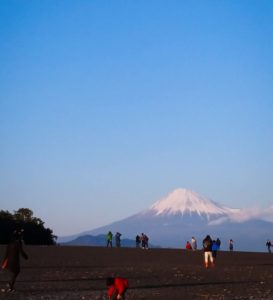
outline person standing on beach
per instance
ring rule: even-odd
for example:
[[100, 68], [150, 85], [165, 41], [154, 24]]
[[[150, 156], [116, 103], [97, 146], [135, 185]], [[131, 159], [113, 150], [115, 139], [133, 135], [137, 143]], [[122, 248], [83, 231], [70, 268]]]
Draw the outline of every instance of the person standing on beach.
[[192, 247], [189, 241], [187, 241], [185, 247], [186, 250], [192, 250]]
[[117, 247], [119, 248], [121, 245], [121, 236], [122, 234], [118, 232], [117, 232], [115, 236], [116, 246]]
[[205, 269], [209, 267], [209, 261], [212, 267], [213, 265], [214, 267], [214, 260], [212, 254], [212, 240], [210, 236], [211, 235], [207, 235], [203, 241], [204, 260]]
[[149, 238], [145, 233], [144, 237], [145, 243], [144, 242], [145, 246], [145, 249], [148, 250], [149, 248]]
[[109, 247], [109, 245], [112, 249], [112, 243], [113, 235], [111, 231], [109, 231], [107, 235], [107, 247]]
[[214, 261], [214, 265], [216, 260], [217, 254], [218, 249], [219, 251], [219, 246], [217, 245], [217, 241], [213, 240], [212, 243], [212, 256]]
[[136, 248], [140, 248], [140, 246], [141, 240], [139, 235], [137, 235], [136, 238]]
[[141, 245], [142, 249], [145, 249], [145, 237], [144, 233], [142, 233], [140, 238], [141, 240]]
[[192, 250], [197, 250], [197, 242], [194, 236], [193, 238], [192, 236], [191, 243]]
[[232, 251], [233, 251], [234, 247], [234, 243], [232, 239], [230, 239], [229, 242], [229, 250]]
[[218, 247], [217, 251], [218, 250], [220, 250], [221, 242], [219, 238], [216, 239], [216, 243]]
[[268, 253], [271, 253], [271, 250], [272, 244], [270, 240], [267, 240], [266, 245], [268, 249]]
[[17, 230], [15, 231], [14, 231], [10, 242], [7, 246], [6, 251], [2, 265], [2, 269], [7, 269], [11, 274], [11, 276], [8, 284], [9, 288], [6, 292], [10, 292], [14, 291], [14, 286], [16, 279], [20, 272], [20, 256], [21, 256], [26, 259], [28, 259], [28, 255], [24, 252], [22, 244], [22, 238], [23, 230]]

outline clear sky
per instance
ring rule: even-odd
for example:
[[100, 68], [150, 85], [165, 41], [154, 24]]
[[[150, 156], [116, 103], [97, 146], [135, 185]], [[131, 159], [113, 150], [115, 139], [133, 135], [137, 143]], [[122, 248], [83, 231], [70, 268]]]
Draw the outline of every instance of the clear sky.
[[48, 0], [42, 1], [0, 0], [0, 209], [12, 211], [22, 207], [28, 207], [58, 235], [66, 235], [92, 229], [141, 211], [176, 188], [188, 188], [221, 204], [231, 207], [270, 206], [273, 202], [273, 1], [259, 0], [218, 0], [168, 1], [150, 0], [126, 1], [82, 0], [74, 1]]

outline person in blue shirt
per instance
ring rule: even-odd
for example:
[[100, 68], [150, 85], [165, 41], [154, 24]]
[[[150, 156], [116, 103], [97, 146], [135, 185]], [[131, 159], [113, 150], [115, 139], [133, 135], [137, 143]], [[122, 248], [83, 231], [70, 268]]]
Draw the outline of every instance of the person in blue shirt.
[[214, 264], [216, 259], [217, 253], [217, 252], [219, 249], [219, 247], [216, 241], [214, 239], [212, 242], [212, 255], [214, 260]]

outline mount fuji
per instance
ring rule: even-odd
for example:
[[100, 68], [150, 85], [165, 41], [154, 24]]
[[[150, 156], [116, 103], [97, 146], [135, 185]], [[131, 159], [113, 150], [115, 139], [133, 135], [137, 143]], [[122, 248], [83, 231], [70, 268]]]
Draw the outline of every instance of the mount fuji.
[[186, 241], [191, 239], [194, 235], [199, 243], [199, 249], [205, 235], [209, 234], [215, 239], [219, 237], [222, 242], [222, 250], [227, 249], [227, 241], [232, 238], [234, 240], [235, 250], [252, 251], [265, 251], [265, 243], [267, 239], [273, 239], [273, 222], [266, 221], [259, 219], [257, 215], [253, 214], [249, 217], [246, 217], [244, 210], [240, 209], [225, 207], [194, 192], [189, 190], [180, 188], [173, 191], [167, 197], [163, 198], [156, 202], [147, 209], [141, 212], [116, 222], [74, 236], [59, 238], [59, 242], [67, 242], [84, 235], [98, 235], [107, 233], [110, 230], [114, 233], [118, 231], [122, 233], [122, 237], [134, 239], [135, 236], [143, 232], [148, 235], [152, 244], [164, 247], [173, 247], [184, 248]]

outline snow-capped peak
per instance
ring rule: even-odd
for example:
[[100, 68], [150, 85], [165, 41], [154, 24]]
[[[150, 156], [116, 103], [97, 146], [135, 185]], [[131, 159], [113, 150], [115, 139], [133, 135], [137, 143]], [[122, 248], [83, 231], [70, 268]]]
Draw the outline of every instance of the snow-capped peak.
[[226, 215], [232, 212], [234, 210], [229, 208], [220, 206], [220, 205], [210, 200], [205, 198], [194, 192], [190, 190], [184, 189], [176, 189], [166, 197], [154, 203], [150, 208], [156, 215], [166, 214], [170, 215], [171, 214], [175, 214], [179, 213], [184, 214], [190, 214], [195, 213], [199, 215], [205, 215], [209, 218], [210, 215]]

